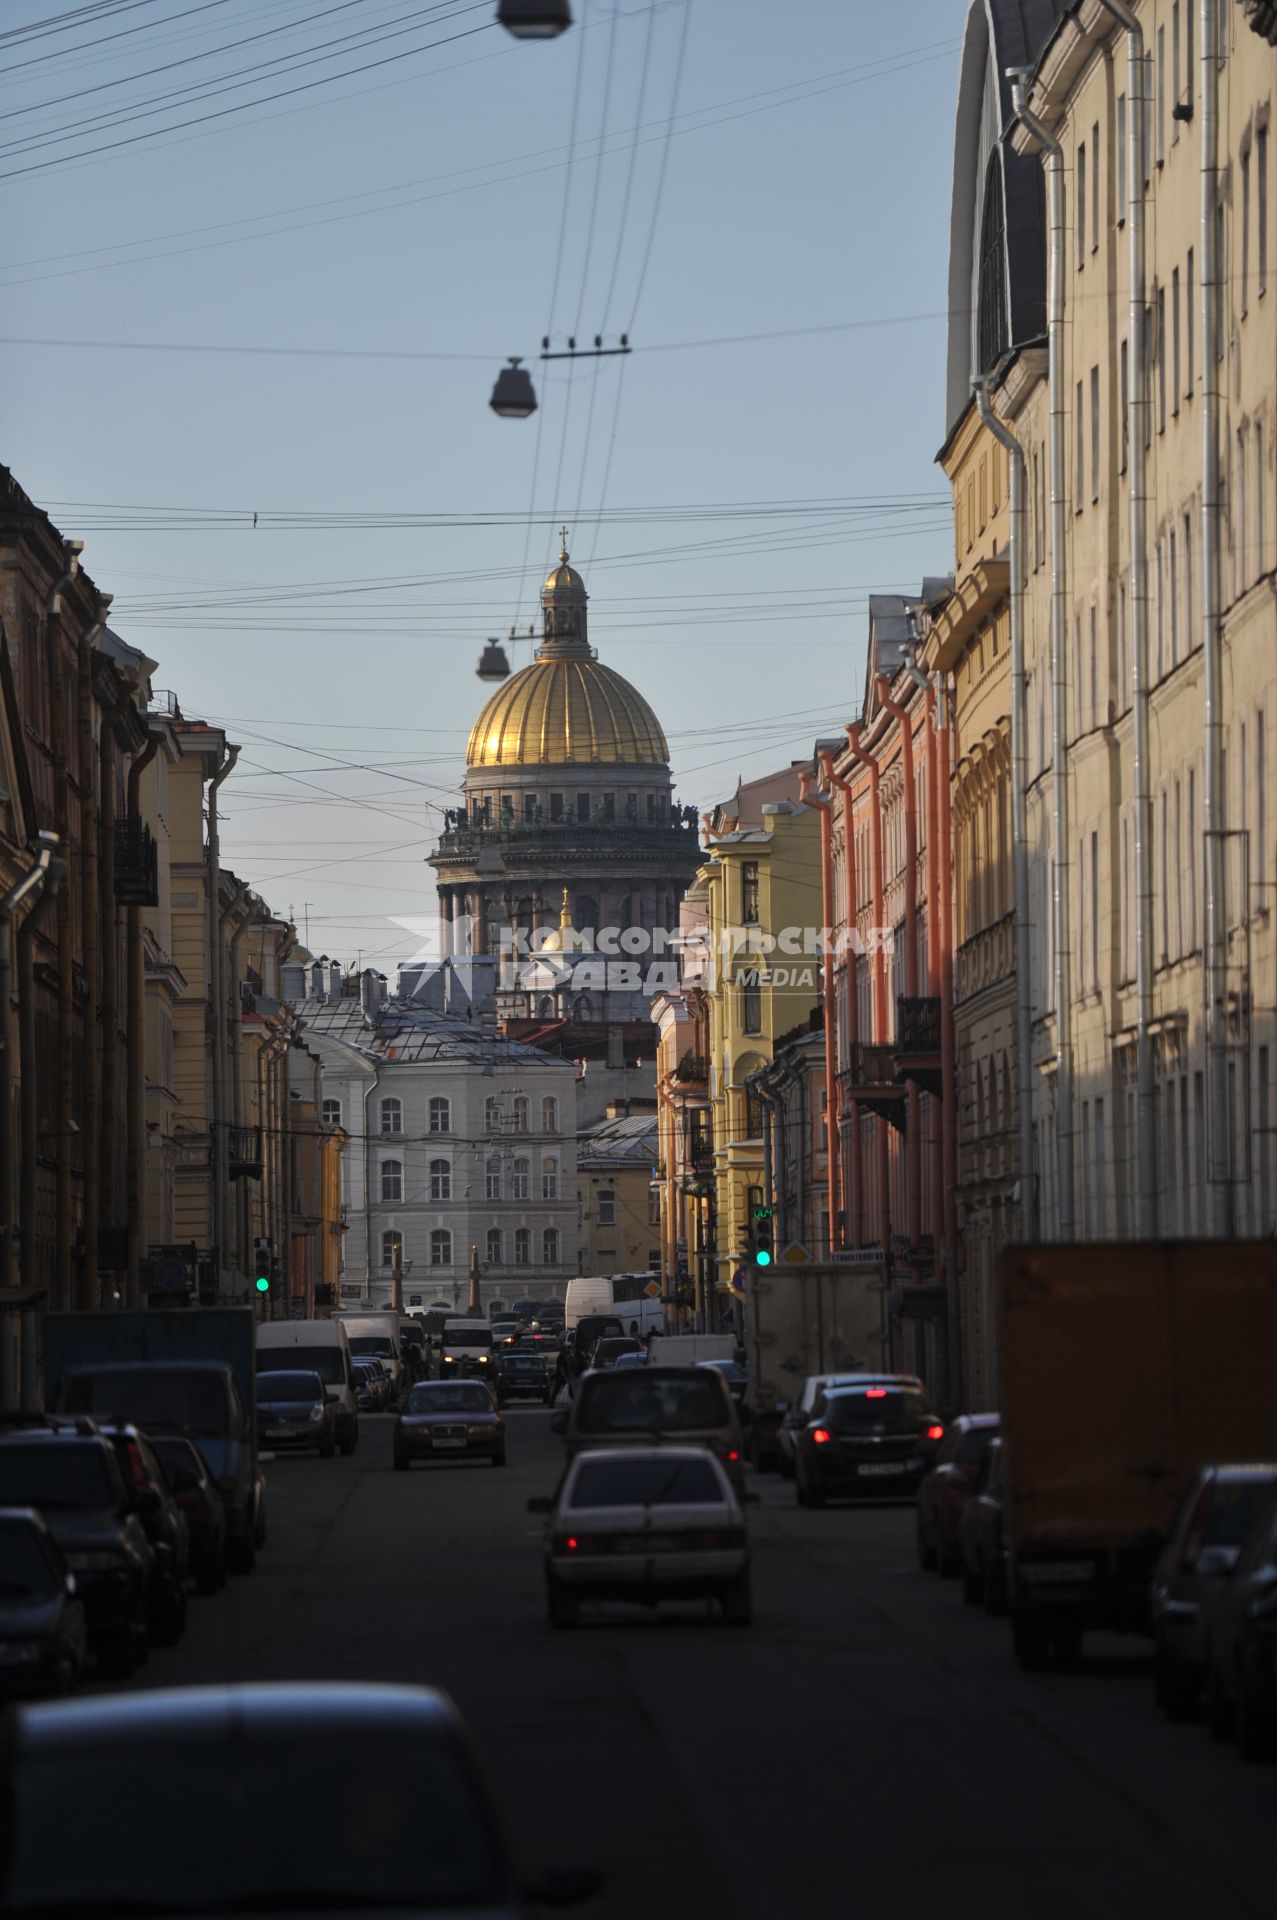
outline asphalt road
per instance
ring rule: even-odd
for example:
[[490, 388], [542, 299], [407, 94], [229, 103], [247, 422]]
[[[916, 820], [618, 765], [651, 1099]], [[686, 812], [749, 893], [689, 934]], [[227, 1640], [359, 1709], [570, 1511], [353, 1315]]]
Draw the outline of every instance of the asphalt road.
[[1097, 1642], [1078, 1673], [1022, 1677], [1011, 1660], [1006, 1624], [963, 1606], [956, 1585], [915, 1569], [912, 1510], [900, 1506], [798, 1511], [789, 1485], [767, 1476], [752, 1516], [757, 1624], [727, 1630], [705, 1611], [603, 1611], [573, 1632], [552, 1632], [544, 1619], [537, 1520], [525, 1513], [528, 1496], [553, 1489], [560, 1453], [543, 1410], [510, 1415], [508, 1468], [449, 1464], [392, 1472], [389, 1417], [367, 1419], [353, 1460], [284, 1459], [269, 1466], [269, 1541], [254, 1574], [193, 1605], [183, 1646], [153, 1655], [138, 1685], [318, 1678], [419, 1681], [447, 1688], [471, 1724], [526, 1865], [597, 1865], [608, 1883], [582, 1920], [772, 1920], [879, 1913], [888, 1918], [1009, 1914], [1023, 1920], [1270, 1916], [1276, 1908], [1277, 1769], [1247, 1767], [1198, 1728], [1168, 1727], [1155, 1712], [1142, 1642]]

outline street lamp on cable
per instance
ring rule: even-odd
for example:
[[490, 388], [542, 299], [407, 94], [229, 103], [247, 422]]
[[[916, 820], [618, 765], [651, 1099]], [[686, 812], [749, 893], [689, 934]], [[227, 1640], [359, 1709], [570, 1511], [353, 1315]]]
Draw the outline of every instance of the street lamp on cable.
[[569, 0], [498, 0], [497, 21], [515, 37], [521, 39], [549, 39], [557, 37], [572, 25], [572, 18]]
[[499, 417], [521, 419], [529, 417], [537, 409], [537, 399], [530, 375], [518, 357], [511, 357], [508, 366], [501, 369], [491, 395], [490, 406]]

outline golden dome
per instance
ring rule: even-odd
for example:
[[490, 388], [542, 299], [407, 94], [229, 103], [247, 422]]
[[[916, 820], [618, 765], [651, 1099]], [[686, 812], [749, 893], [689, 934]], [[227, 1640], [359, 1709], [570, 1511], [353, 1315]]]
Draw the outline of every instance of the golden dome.
[[667, 742], [655, 714], [639, 693], [619, 674], [585, 654], [540, 658], [514, 675], [487, 702], [471, 731], [466, 758], [468, 767], [579, 765], [663, 766], [669, 759]]
[[542, 596], [560, 594], [571, 592], [585, 596], [585, 589], [582, 577], [568, 562], [567, 552], [563, 551], [560, 556], [560, 562], [547, 577], [542, 587]]

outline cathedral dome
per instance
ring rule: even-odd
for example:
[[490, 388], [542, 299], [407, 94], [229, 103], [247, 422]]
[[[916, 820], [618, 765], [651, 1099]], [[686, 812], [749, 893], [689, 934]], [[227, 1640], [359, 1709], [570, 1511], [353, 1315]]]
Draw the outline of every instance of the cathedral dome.
[[668, 763], [668, 746], [660, 724], [648, 703], [621, 675], [591, 657], [541, 657], [511, 677], [486, 704], [472, 729], [466, 755], [468, 767], [579, 765], [655, 766]]

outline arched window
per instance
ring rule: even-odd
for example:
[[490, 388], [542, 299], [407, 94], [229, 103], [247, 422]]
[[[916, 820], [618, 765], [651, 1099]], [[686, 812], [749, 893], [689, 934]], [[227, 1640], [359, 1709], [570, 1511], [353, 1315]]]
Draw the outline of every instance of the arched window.
[[542, 1161], [541, 1183], [543, 1200], [551, 1201], [559, 1199], [559, 1165], [556, 1158], [548, 1157]]
[[447, 1201], [451, 1199], [451, 1169], [448, 1160], [436, 1157], [429, 1162], [430, 1191], [431, 1201]]
[[382, 1162], [380, 1171], [381, 1201], [396, 1203], [402, 1201], [403, 1191], [402, 1178], [403, 1172], [402, 1163], [398, 1160], [387, 1160]]
[[614, 1226], [616, 1221], [616, 1195], [612, 1189], [603, 1189], [598, 1192], [597, 1198], [596, 1221], [599, 1226]]
[[501, 1199], [501, 1162], [499, 1156], [493, 1155], [487, 1160], [485, 1172], [485, 1196], [489, 1201]]
[[543, 1133], [556, 1134], [559, 1129], [559, 1104], [557, 1098], [553, 1096], [547, 1096], [542, 1099], [541, 1106], [541, 1125]]
[[500, 1228], [492, 1228], [487, 1231], [486, 1240], [486, 1259], [489, 1266], [499, 1265], [502, 1260], [502, 1233]]
[[593, 1001], [589, 993], [582, 993], [577, 998], [574, 1011], [578, 1022], [592, 1022], [595, 1018]]
[[445, 1134], [451, 1132], [451, 1111], [450, 1100], [445, 1097], [431, 1097], [428, 1108], [430, 1134]]
[[382, 1233], [382, 1266], [388, 1269], [393, 1267], [397, 1249], [402, 1259], [402, 1235], [399, 1231], [389, 1230]]
[[380, 1103], [380, 1130], [383, 1135], [398, 1135], [402, 1133], [402, 1101], [395, 1097], [386, 1097]]
[[538, 1004], [538, 1018], [554, 1018], [556, 1011], [555, 1005], [552, 995], [542, 995]]
[[528, 1097], [520, 1094], [514, 1097], [513, 1106], [513, 1131], [527, 1133], [529, 1127], [529, 1117], [530, 1109]]
[[526, 1159], [515, 1159], [513, 1166], [513, 1198], [517, 1201], [527, 1201], [530, 1197], [530, 1175], [531, 1163]]
[[546, 1265], [557, 1265], [560, 1257], [560, 1238], [558, 1230], [554, 1228], [547, 1228], [542, 1235], [542, 1263]]
[[342, 1108], [340, 1100], [331, 1098], [323, 1100], [321, 1111], [323, 1123], [330, 1126], [340, 1126], [342, 1118]]
[[987, 1073], [988, 1125], [990, 1133], [996, 1133], [999, 1127], [998, 1090], [994, 1062], [990, 1057]]
[[452, 1264], [452, 1235], [448, 1229], [434, 1229], [430, 1236], [430, 1265], [435, 1266], [446, 1266]]
[[501, 1128], [501, 1112], [499, 1099], [495, 1096], [488, 1096], [485, 1101], [484, 1114], [485, 1131], [492, 1133], [499, 1132]]
[[514, 1239], [514, 1264], [524, 1266], [529, 1265], [531, 1261], [531, 1231], [525, 1228], [515, 1230]]
[[1004, 198], [1000, 154], [996, 151], [990, 155], [986, 175], [980, 234], [977, 336], [977, 372], [990, 371], [1008, 349], [1009, 341], [1006, 283], [1006, 243]]

